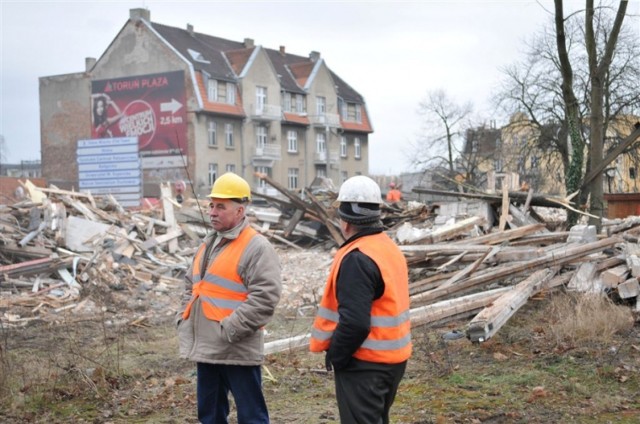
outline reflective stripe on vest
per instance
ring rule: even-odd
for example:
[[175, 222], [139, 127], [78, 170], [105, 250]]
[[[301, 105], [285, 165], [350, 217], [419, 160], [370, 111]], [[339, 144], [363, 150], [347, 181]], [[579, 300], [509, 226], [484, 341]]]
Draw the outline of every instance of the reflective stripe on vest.
[[324, 294], [312, 328], [310, 347], [311, 351], [320, 352], [328, 349], [334, 332], [339, 320], [338, 305], [335, 286], [342, 259], [350, 252], [357, 249], [374, 261], [379, 269], [385, 284], [385, 289], [381, 298], [374, 300], [372, 305], [371, 326], [369, 335], [353, 357], [371, 362], [392, 363], [403, 362], [411, 356], [411, 342], [408, 283], [408, 270], [404, 256], [386, 234], [380, 233], [374, 235], [361, 237], [343, 247], [336, 253], [325, 288]]
[[194, 283], [192, 289], [192, 297], [183, 314], [183, 319], [188, 319], [193, 302], [200, 296], [203, 313], [209, 319], [219, 321], [228, 316], [242, 304], [247, 299], [247, 291], [237, 271], [240, 260], [242, 254], [253, 237], [258, 233], [250, 227], [245, 227], [240, 233], [237, 238], [227, 243], [206, 270], [206, 273], [202, 276], [203, 263], [207, 259], [203, 257], [206, 250], [204, 242], [199, 248], [194, 259], [193, 266], [192, 280]]

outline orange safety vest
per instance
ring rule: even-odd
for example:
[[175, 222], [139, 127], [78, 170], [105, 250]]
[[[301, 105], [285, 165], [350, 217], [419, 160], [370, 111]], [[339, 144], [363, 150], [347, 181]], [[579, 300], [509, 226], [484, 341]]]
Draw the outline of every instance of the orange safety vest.
[[192, 287], [192, 297], [183, 314], [183, 320], [188, 318], [194, 301], [200, 296], [204, 315], [211, 320], [220, 321], [229, 315], [247, 299], [247, 290], [241, 278], [236, 271], [242, 254], [253, 237], [258, 233], [250, 227], [245, 227], [236, 239], [228, 243], [208, 267], [203, 277], [201, 272], [206, 248], [204, 242], [199, 248], [193, 261], [192, 279], [194, 283]]
[[374, 235], [361, 237], [341, 248], [336, 254], [313, 327], [311, 335], [310, 348], [311, 352], [320, 352], [328, 350], [334, 332], [339, 321], [338, 304], [336, 293], [336, 284], [341, 262], [348, 253], [357, 249], [372, 259], [380, 270], [385, 286], [383, 295], [372, 303], [370, 334], [353, 356], [358, 359], [371, 362], [386, 363], [402, 363], [410, 357], [412, 348], [410, 326], [408, 271], [406, 260], [392, 240], [384, 232]]
[[396, 189], [391, 189], [393, 190], [388, 191], [386, 198], [387, 201], [392, 202], [396, 202], [400, 201], [402, 196], [400, 191]]

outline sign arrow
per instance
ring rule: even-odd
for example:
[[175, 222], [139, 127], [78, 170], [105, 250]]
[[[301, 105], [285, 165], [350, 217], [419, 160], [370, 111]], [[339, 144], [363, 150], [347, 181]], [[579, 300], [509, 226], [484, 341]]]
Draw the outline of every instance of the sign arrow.
[[161, 112], [170, 112], [174, 114], [183, 106], [181, 103], [176, 100], [172, 98], [170, 102], [162, 103], [161, 104]]

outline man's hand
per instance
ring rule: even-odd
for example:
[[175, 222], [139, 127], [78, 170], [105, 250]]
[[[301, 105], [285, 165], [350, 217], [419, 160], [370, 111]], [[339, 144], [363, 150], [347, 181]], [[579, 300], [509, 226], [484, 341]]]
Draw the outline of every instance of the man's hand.
[[325, 357], [325, 366], [327, 371], [329, 372], [333, 370], [333, 367], [331, 361], [330, 361], [328, 352], [326, 352]]

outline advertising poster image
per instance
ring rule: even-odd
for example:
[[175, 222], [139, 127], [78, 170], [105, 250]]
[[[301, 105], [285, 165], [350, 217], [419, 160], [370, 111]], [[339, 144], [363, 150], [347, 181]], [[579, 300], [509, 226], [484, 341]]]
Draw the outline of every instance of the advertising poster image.
[[138, 137], [141, 158], [150, 158], [173, 157], [187, 154], [187, 129], [184, 78], [184, 71], [171, 72], [127, 77], [113, 79], [92, 81], [91, 109], [92, 127], [92, 138]]

